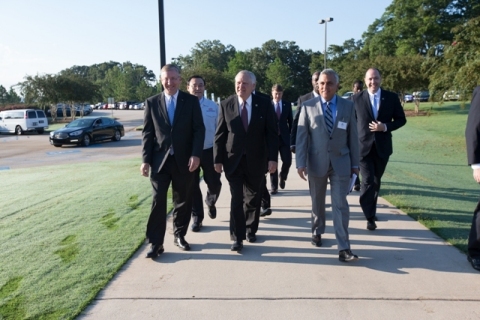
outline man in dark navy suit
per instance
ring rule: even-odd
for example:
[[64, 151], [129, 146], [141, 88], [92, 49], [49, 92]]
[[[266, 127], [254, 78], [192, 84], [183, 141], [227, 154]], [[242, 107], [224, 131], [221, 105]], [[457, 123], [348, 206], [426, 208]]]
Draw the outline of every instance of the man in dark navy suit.
[[[465, 130], [468, 164], [473, 168], [473, 177], [476, 182], [480, 184], [480, 147], [479, 143], [480, 139], [480, 86], [477, 86], [474, 90], [467, 121], [466, 132]], [[471, 228], [469, 236], [467, 249], [468, 253], [468, 260], [474, 269], [480, 271], [480, 217], [479, 213], [480, 209], [480, 201], [479, 201], [474, 211]]]
[[194, 96], [179, 90], [181, 79], [179, 68], [174, 65], [167, 64], [161, 70], [161, 80], [164, 90], [161, 94], [148, 98], [145, 103], [142, 151], [142, 163], [140, 169], [142, 176], [149, 177], [153, 188], [153, 200], [150, 214], [147, 225], [146, 235], [151, 245], [151, 249], [147, 254], [147, 258], [155, 258], [164, 251], [163, 245], [166, 228], [166, 218], [167, 194], [171, 183], [172, 187], [174, 208], [173, 212], [174, 244], [183, 250], [190, 250], [190, 246], [185, 239], [190, 219], [192, 204], [192, 186], [194, 179], [194, 171], [198, 168], [203, 150], [205, 131], [202, 115], [198, 98]]
[[367, 220], [367, 230], [374, 230], [378, 227], [375, 222], [376, 218], [376, 208], [378, 196], [381, 184], [381, 179], [386, 168], [390, 156], [393, 152], [392, 139], [392, 132], [398, 129], [406, 124], [406, 119], [404, 111], [397, 94], [381, 88], [381, 75], [379, 70], [375, 68], [371, 68], [367, 70], [365, 77], [365, 83], [368, 89], [354, 95], [353, 99], [356, 111], [360, 152], [360, 172], [362, 176], [361, 183], [360, 199], [359, 199], [362, 210]]
[[269, 101], [252, 93], [255, 88], [256, 78], [252, 72], [244, 70], [238, 73], [235, 78], [235, 86], [236, 94], [221, 102], [219, 119], [215, 136], [214, 149], [214, 156], [215, 170], [220, 173], [224, 170], [230, 186], [231, 196], [230, 223], [230, 235], [233, 242], [231, 251], [240, 251], [243, 247], [243, 240], [246, 239], [250, 242], [255, 242], [258, 228], [258, 215], [255, 214], [257, 202], [256, 196], [261, 190], [261, 186], [264, 181], [266, 171], [273, 173], [277, 170], [278, 148], [278, 129], [274, 111]]

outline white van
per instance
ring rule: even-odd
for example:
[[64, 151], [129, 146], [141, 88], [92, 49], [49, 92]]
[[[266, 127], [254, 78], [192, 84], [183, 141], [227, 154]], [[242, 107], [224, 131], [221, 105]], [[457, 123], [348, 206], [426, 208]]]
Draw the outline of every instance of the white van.
[[28, 109], [20, 109], [14, 110], [0, 111], [0, 133], [14, 133], [21, 136], [24, 132], [35, 131], [40, 134], [44, 133], [45, 129], [48, 129], [48, 121], [44, 111], [40, 110]]

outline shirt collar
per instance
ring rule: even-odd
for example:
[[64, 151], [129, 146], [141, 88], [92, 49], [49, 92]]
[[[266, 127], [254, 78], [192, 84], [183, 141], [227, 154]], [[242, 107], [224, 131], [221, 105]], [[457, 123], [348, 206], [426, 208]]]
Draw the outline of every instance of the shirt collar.
[[166, 93], [165, 94], [166, 99], [167, 97], [167, 102], [171, 100], [170, 99], [173, 97], [175, 102], [176, 101], [177, 101], [179, 91], [177, 89], [177, 92], [172, 96], [171, 96]]
[[[250, 95], [247, 99], [246, 101], [248, 106], [252, 106], [252, 95]], [[241, 97], [237, 95], [238, 102], [239, 106], [241, 106], [243, 102], [242, 98]]]
[[[329, 102], [334, 105], [336, 105], [337, 99], [335, 94], [332, 99]], [[321, 96], [320, 97], [322, 104], [326, 104], [327, 101]]]

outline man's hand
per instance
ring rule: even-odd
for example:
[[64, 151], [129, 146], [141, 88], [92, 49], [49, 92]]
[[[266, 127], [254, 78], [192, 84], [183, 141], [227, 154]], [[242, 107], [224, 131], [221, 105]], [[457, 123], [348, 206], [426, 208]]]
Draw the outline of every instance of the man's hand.
[[369, 128], [371, 132], [377, 131], [384, 132], [385, 130], [385, 124], [382, 123], [378, 121], [373, 121], [369, 124]]
[[352, 175], [353, 173], [357, 175], [358, 178], [360, 172], [358, 168], [352, 168], [351, 171]]
[[147, 163], [142, 163], [140, 169], [141, 175], [145, 177], [148, 177], [150, 168], [150, 165]]
[[223, 164], [219, 163], [215, 163], [214, 166], [215, 171], [218, 173], [222, 173], [223, 171]]
[[295, 154], [296, 150], [295, 146], [290, 146], [290, 151]]
[[297, 171], [301, 179], [305, 180], [306, 181], [308, 180], [306, 179], [307, 173], [307, 168], [303, 167], [299, 167], [301, 168], [297, 168]]
[[475, 169], [473, 170], [473, 174], [474, 180], [478, 183], [480, 183], [480, 169]]
[[272, 174], [276, 172], [277, 168], [277, 162], [273, 161], [269, 161], [268, 164], [268, 172]]
[[189, 160], [188, 167], [189, 165], [189, 171], [192, 172], [196, 170], [199, 166], [200, 162], [200, 158], [195, 156], [191, 156]]

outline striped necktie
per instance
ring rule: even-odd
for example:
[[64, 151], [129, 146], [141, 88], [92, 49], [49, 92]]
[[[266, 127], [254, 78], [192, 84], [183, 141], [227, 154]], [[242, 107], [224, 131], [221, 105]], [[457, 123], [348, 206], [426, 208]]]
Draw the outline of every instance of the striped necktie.
[[325, 121], [329, 134], [331, 134], [333, 129], [333, 115], [330, 106], [330, 102], [326, 102], [325, 115], [324, 114]]

